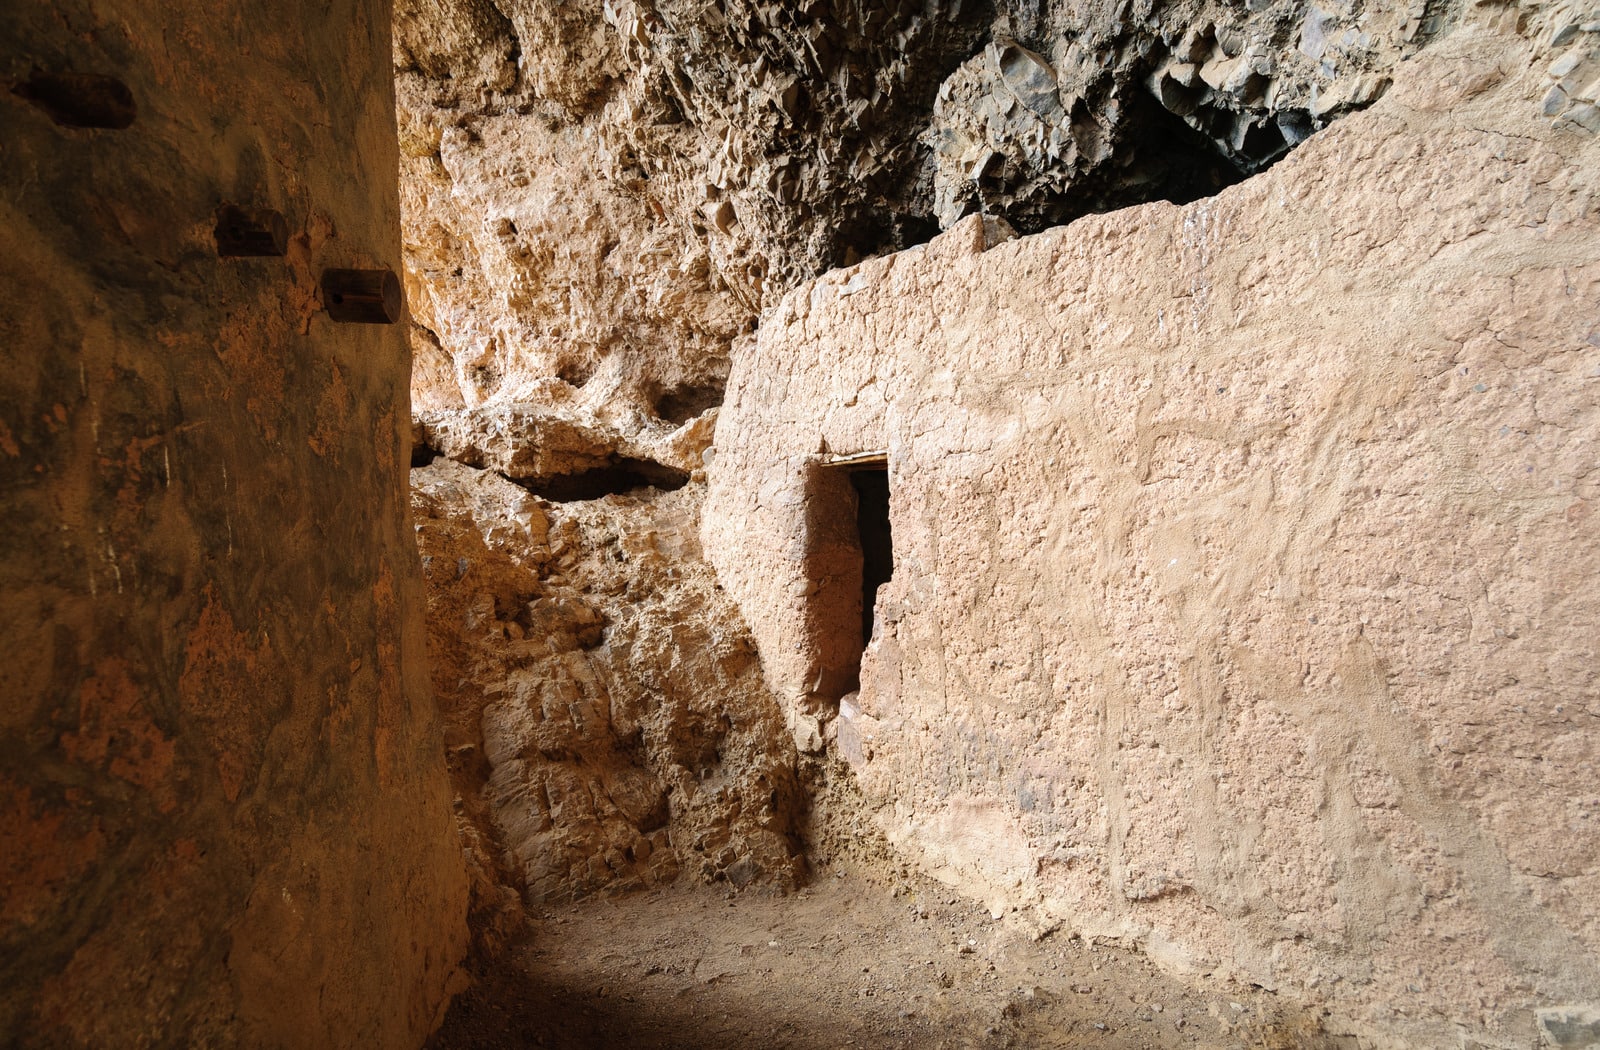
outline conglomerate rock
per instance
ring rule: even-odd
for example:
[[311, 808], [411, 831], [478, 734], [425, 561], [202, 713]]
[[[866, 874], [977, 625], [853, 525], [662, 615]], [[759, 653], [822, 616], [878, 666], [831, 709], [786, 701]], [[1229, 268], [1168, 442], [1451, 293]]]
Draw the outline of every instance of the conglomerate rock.
[[696, 532], [701, 485], [670, 492], [645, 489], [564, 504], [543, 500], [497, 475], [442, 459], [413, 470], [413, 504], [429, 597], [429, 635], [435, 690], [445, 714], [459, 819], [477, 862], [479, 916], [505, 930], [507, 882], [534, 900], [564, 899], [597, 890], [657, 885], [680, 874], [732, 884], [792, 886], [801, 872], [795, 829], [802, 809], [793, 754], [746, 629], [699, 554]]
[[413, 412], [413, 444], [418, 456], [436, 453], [470, 466], [488, 469], [545, 494], [583, 491], [583, 481], [631, 471], [642, 481], [671, 489], [683, 485], [703, 464], [703, 455], [715, 427], [716, 409], [707, 410], [678, 427], [651, 421], [634, 428], [623, 429], [583, 406], [535, 401], [503, 401], [468, 409]]

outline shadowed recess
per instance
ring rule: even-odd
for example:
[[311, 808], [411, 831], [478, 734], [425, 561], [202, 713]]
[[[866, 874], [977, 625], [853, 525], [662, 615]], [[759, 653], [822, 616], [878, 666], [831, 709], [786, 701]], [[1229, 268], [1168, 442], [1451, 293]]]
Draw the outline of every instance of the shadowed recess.
[[128, 128], [135, 120], [137, 109], [131, 90], [119, 79], [107, 75], [76, 73], [54, 73], [35, 70], [29, 77], [12, 88], [12, 92], [45, 112], [59, 126], [118, 130]]
[[544, 499], [556, 502], [574, 502], [598, 499], [608, 495], [618, 495], [646, 488], [672, 492], [685, 486], [691, 477], [687, 472], [643, 459], [623, 457], [608, 465], [571, 474], [535, 480], [507, 479]]

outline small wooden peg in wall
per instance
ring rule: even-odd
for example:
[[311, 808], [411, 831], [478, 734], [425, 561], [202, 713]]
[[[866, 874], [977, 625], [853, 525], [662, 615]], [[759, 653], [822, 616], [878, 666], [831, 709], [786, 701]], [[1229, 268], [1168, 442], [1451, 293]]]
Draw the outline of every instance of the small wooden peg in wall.
[[393, 324], [400, 320], [403, 307], [403, 294], [400, 279], [390, 270], [329, 269], [323, 272], [321, 284], [325, 308], [332, 319], [344, 323]]
[[279, 212], [270, 209], [248, 210], [226, 203], [219, 209], [214, 233], [219, 257], [249, 257], [284, 256], [287, 250], [288, 228], [285, 219]]

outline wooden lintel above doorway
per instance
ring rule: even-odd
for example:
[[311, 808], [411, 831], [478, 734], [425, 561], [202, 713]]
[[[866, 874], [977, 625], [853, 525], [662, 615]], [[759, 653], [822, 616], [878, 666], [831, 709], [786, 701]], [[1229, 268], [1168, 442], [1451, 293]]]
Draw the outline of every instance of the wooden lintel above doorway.
[[824, 454], [821, 458], [822, 465], [830, 467], [861, 468], [886, 468], [888, 463], [888, 454], [886, 450], [878, 450], [847, 454]]

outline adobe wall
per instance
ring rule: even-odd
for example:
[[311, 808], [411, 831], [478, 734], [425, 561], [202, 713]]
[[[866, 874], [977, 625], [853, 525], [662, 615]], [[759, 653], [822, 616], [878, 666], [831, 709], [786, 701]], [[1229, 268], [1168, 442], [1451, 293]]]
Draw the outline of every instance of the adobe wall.
[[[1535, 1011], [1600, 1003], [1600, 746], [1600, 548], [1595, 542], [1600, 436], [1600, 145], [1588, 130], [1540, 115], [1553, 60], [1593, 54], [1593, 33], [1557, 37], [1535, 22], [1526, 40], [1477, 26], [1404, 66], [1387, 98], [1318, 135], [1272, 170], [1193, 206], [1145, 205], [989, 247], [976, 216], [927, 245], [827, 275], [787, 296], [736, 360], [717, 430], [703, 534], [706, 550], [749, 622], [802, 747], [827, 740], [848, 758], [889, 840], [932, 873], [1041, 928], [1128, 939], [1170, 968], [1231, 975], [1322, 1004], [1368, 1043], [1531, 1045], [1563, 1015]], [[888, 449], [896, 562], [847, 718], [830, 718], [828, 609], [840, 511], [822, 505], [822, 458]]]
[[[0, 5], [0, 521], [0, 629], [7, 641], [0, 679], [0, 1043], [23, 1046], [418, 1046], [435, 1023], [465, 944], [465, 882], [423, 658], [419, 568], [406, 505], [409, 352], [400, 326], [334, 324], [318, 299], [325, 267], [401, 267], [388, 3], [383, 0], [210, 5], [71, 0]], [[280, 210], [290, 234], [285, 257], [219, 258], [214, 231], [222, 202]], [[117, 77], [134, 106], [112, 86], [40, 79], [62, 73]], [[50, 111], [71, 121], [133, 122], [119, 129], [60, 125]]]

